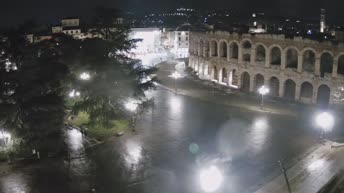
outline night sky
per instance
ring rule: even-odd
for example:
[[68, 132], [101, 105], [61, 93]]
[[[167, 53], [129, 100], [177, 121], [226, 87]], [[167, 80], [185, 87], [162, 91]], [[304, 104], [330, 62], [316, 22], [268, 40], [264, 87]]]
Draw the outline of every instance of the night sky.
[[160, 11], [173, 9], [182, 5], [194, 8], [226, 8], [237, 11], [261, 11], [276, 15], [296, 16], [300, 18], [315, 19], [319, 18], [320, 7], [327, 8], [327, 16], [329, 20], [339, 23], [344, 23], [344, 0], [325, 0], [321, 1], [315, 0], [54, 0], [0, 0], [0, 27], [9, 26], [13, 26], [26, 20], [32, 19], [37, 21], [40, 23], [57, 23], [58, 19], [68, 16], [79, 16], [86, 17], [92, 15], [92, 9], [97, 6], [116, 7], [122, 9], [141, 12], [148, 11]]

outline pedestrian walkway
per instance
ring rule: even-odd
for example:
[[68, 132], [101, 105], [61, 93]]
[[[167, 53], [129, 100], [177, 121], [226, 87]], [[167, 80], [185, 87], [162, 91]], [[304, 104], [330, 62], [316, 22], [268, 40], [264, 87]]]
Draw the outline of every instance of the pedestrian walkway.
[[189, 96], [203, 100], [212, 102], [217, 104], [221, 104], [229, 106], [267, 113], [281, 114], [284, 115], [298, 116], [298, 114], [306, 110], [307, 111], [315, 109], [311, 106], [303, 105], [291, 102], [284, 102], [280, 99], [265, 97], [264, 108], [261, 108], [260, 103], [261, 99], [259, 95], [257, 95], [239, 92], [238, 90], [222, 85], [214, 84], [209, 81], [202, 80], [195, 76], [189, 73], [179, 70], [179, 72], [184, 76], [176, 81], [176, 89], [174, 89], [174, 80], [169, 75], [175, 71], [175, 66], [179, 61], [173, 60], [175, 61], [168, 61], [164, 62], [159, 65], [158, 77], [161, 82], [159, 85], [163, 88], [178, 94]]
[[[332, 179], [339, 171], [343, 166], [343, 158], [344, 148], [340, 147], [335, 147], [332, 142], [328, 141], [321, 145], [314, 151], [295, 164], [291, 168], [287, 169], [287, 175], [289, 180], [292, 193], [316, 193]], [[288, 193], [288, 190], [284, 176], [282, 174], [260, 188], [254, 193]]]

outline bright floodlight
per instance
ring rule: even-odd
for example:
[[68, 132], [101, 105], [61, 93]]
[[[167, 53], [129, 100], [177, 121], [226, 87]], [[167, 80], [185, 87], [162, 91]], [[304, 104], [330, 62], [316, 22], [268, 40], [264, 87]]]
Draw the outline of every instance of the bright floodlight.
[[129, 110], [130, 111], [136, 111], [137, 107], [138, 109], [138, 104], [133, 101], [128, 101], [130, 102], [125, 103], [125, 108]]
[[81, 75], [80, 73], [80, 79], [85, 80], [89, 80], [90, 78], [90, 74], [85, 72], [84, 71]]
[[269, 93], [269, 88], [263, 85], [264, 86], [261, 86], [258, 90], [258, 91], [261, 95], [265, 95]]
[[217, 190], [220, 186], [222, 184], [223, 178], [223, 177], [219, 169], [215, 166], [211, 166], [208, 168], [203, 169], [200, 173], [200, 181], [202, 189], [206, 192], [213, 192]]
[[324, 131], [329, 131], [333, 128], [334, 122], [334, 118], [332, 114], [331, 116], [331, 114], [327, 112], [323, 112], [321, 113], [316, 116], [316, 121], [315, 119], [317, 126], [318, 126]]
[[177, 79], [181, 77], [181, 74], [176, 71], [175, 72], [171, 74], [171, 77], [175, 79]]

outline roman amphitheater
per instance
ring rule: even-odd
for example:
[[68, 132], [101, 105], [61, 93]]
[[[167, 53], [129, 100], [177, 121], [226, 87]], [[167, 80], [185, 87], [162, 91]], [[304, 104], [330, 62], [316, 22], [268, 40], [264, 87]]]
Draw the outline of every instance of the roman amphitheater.
[[213, 32], [190, 32], [190, 51], [189, 66], [197, 72], [199, 78], [214, 81], [221, 84], [249, 92], [256, 92], [260, 86], [265, 85], [270, 88], [270, 95], [276, 97], [280, 97], [305, 103], [320, 104], [343, 104], [344, 88], [344, 43], [337, 43], [329, 41], [325, 41], [321, 42], [299, 37], [287, 38], [283, 35], [261, 34], [241, 34], [218, 31]]

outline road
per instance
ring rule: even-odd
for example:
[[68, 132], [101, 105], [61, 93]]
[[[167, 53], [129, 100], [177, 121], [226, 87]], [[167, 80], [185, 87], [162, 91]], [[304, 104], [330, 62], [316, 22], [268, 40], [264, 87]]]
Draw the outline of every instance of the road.
[[[283, 159], [288, 168], [319, 146], [317, 142], [317, 133], [311, 123], [310, 115], [294, 116], [287, 113], [268, 113], [246, 108], [242, 108], [202, 99], [202, 97], [192, 97], [173, 93], [160, 87], [152, 93], [156, 104], [137, 123], [136, 133], [128, 132], [123, 136], [86, 150], [82, 143], [82, 135], [74, 130], [67, 131], [66, 140], [71, 152], [71, 162], [60, 160], [51, 161], [47, 160], [29, 167], [18, 168], [11, 173], [0, 178], [0, 192], [9, 193], [19, 192], [52, 193], [63, 192], [134, 193], [195, 193], [202, 192], [199, 181], [199, 173], [201, 169], [210, 165], [216, 165], [224, 175], [224, 182], [218, 192], [229, 193], [251, 193], [256, 191], [265, 184], [281, 174], [277, 161]], [[173, 68], [162, 68], [164, 72], [160, 74], [162, 83], [168, 86], [172, 84], [167, 75], [172, 72]], [[178, 82], [181, 92], [188, 90], [187, 85], [194, 85], [189, 79], [184, 78]], [[223, 101], [226, 96], [217, 91], [213, 97]], [[256, 104], [249, 100], [247, 104]]]

